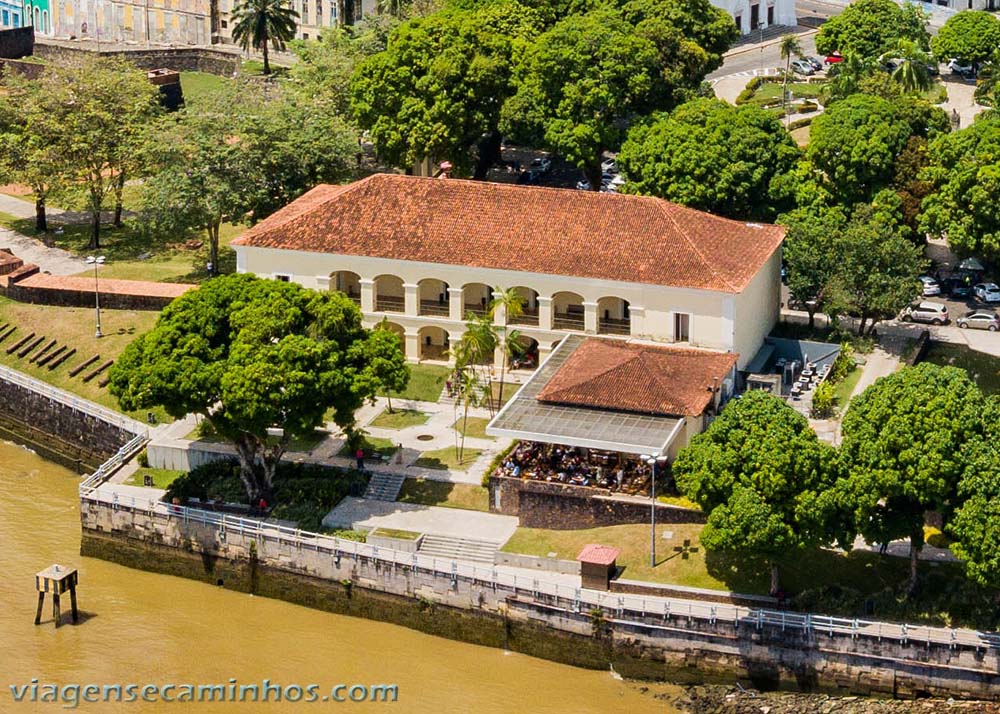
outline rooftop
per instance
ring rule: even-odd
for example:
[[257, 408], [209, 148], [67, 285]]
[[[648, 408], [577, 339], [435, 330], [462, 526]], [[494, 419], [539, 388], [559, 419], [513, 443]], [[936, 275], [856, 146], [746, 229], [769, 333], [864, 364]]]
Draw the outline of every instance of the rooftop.
[[734, 354], [595, 338], [590, 338], [583, 341], [538, 394], [537, 401], [552, 403], [667, 416], [697, 415], [703, 413], [713, 398], [714, 392], [736, 364], [738, 355]]
[[728, 220], [657, 198], [451, 179], [444, 180], [391, 174], [376, 174], [347, 185], [320, 185], [233, 240], [234, 245], [475, 267], [740, 293], [783, 241], [782, 227]]
[[613, 565], [620, 554], [620, 550], [613, 547], [595, 544], [586, 544], [577, 556], [577, 560], [583, 562], [601, 565]]

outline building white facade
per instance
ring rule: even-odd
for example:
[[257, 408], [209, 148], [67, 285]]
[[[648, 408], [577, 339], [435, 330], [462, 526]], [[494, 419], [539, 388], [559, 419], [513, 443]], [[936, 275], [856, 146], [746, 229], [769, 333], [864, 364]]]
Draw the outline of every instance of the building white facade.
[[[751, 360], [778, 319], [780, 303], [780, 228], [729, 221], [650, 198], [378, 174], [346, 187], [319, 187], [233, 241], [239, 271], [298, 283], [318, 290], [341, 290], [359, 304], [368, 328], [384, 321], [403, 338], [408, 360], [447, 359], [447, 348], [461, 339], [468, 314], [485, 314], [498, 289], [515, 289], [523, 300], [524, 314], [509, 321], [541, 361], [567, 333], [619, 335], [739, 354], [740, 368]], [[590, 265], [582, 265], [566, 243], [564, 270], [545, 269], [559, 259], [560, 236], [587, 233], [587, 224], [566, 225], [563, 221], [592, 220], [604, 207], [614, 220], [629, 223], [632, 207], [655, 213], [662, 203], [695, 223], [690, 232], [669, 237], [656, 234], [660, 226], [650, 226], [648, 237], [619, 240], [595, 233]], [[530, 234], [536, 222], [552, 232], [555, 255], [533, 257], [531, 243], [511, 247], [520, 219]], [[703, 238], [707, 255], [727, 248], [748, 256], [724, 266], [706, 265], [693, 241], [709, 232], [728, 229], [734, 235]], [[469, 227], [452, 238], [433, 236], [433, 242], [445, 241], [440, 259], [420, 259], [435, 222]], [[463, 259], [463, 251], [474, 256], [498, 242], [521, 258], [519, 269], [505, 267], [503, 254], [492, 260]], [[406, 211], [410, 200], [426, 207], [424, 215], [399, 215], [392, 226], [376, 212]], [[608, 261], [617, 254], [625, 267], [636, 260], [635, 279], [620, 279]], [[492, 219], [473, 226], [476, 216], [493, 212], [512, 226], [494, 226]], [[667, 242], [662, 266], [645, 251], [662, 247]], [[565, 208], [545, 221], [545, 202]], [[345, 231], [353, 238], [333, 235], [345, 221], [357, 221]], [[370, 246], [358, 245], [369, 237], [364, 222], [373, 215]], [[662, 223], [674, 231], [679, 219], [673, 216]], [[508, 325], [502, 310], [493, 317], [498, 325]], [[740, 277], [725, 275], [738, 262]], [[637, 226], [648, 222], [644, 213], [635, 219]], [[380, 231], [394, 231], [393, 238], [377, 235]], [[469, 214], [455, 216], [466, 203]], [[476, 245], [456, 246], [461, 239]], [[651, 284], [648, 275], [663, 276]], [[448, 197], [435, 195], [447, 187]]]
[[763, 26], [764, 28], [774, 25], [793, 26], [797, 25], [797, 18], [795, 0], [710, 0], [713, 5], [728, 12], [733, 18], [742, 33], [747, 34]]

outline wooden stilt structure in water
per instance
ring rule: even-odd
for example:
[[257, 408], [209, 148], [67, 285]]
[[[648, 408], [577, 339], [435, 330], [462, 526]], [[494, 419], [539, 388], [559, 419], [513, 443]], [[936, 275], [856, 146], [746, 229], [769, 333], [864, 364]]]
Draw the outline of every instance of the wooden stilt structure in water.
[[75, 625], [78, 621], [78, 613], [76, 593], [76, 588], [78, 580], [78, 571], [74, 568], [67, 568], [56, 564], [36, 574], [36, 588], [38, 592], [38, 599], [34, 625], [40, 624], [43, 605], [46, 591], [53, 595], [53, 614], [56, 629], [61, 625], [60, 595], [68, 590], [71, 598], [71, 609], [72, 621]]

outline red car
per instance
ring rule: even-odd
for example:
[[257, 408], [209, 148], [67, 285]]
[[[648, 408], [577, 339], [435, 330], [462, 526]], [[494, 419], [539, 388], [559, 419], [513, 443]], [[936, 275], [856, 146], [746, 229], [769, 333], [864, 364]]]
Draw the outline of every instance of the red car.
[[825, 57], [825, 64], [831, 65], [843, 62], [844, 58], [842, 56], [839, 52], [835, 52]]

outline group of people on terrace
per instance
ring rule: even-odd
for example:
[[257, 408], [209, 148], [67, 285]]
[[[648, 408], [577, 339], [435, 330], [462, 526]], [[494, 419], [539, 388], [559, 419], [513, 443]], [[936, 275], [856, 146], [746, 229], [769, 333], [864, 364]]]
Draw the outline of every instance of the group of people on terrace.
[[614, 492], [633, 494], [645, 494], [648, 490], [651, 471], [638, 457], [619, 453], [536, 442], [521, 441], [497, 469], [496, 475], [561, 483], [579, 486], [601, 488]]

